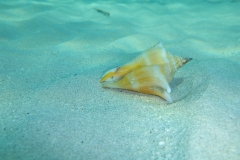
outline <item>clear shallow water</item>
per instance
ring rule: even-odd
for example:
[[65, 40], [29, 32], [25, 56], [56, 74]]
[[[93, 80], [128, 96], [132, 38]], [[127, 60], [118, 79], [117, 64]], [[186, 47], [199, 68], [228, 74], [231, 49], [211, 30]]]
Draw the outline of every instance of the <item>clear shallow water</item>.
[[[239, 1], [227, 1], [207, 0], [205, 1], [163, 1], [159, 2], [151, 1], [90, 1], [86, 2], [72, 1], [65, 2], [55, 1], [16, 1], [0, 2], [0, 129], [0, 155], [2, 159], [238, 159], [240, 155], [239, 149], [240, 135], [240, 112], [239, 108], [240, 102], [240, 73], [240, 50], [239, 46], [240, 34]], [[123, 64], [135, 57], [142, 51], [154, 45], [157, 41], [162, 41], [164, 45], [171, 53], [182, 56], [195, 58], [192, 62], [183, 67], [176, 74], [171, 84], [174, 103], [168, 104], [158, 97], [126, 91], [103, 89], [99, 83], [100, 78], [104, 72], [112, 68]], [[97, 12], [95, 8], [108, 12], [110, 16]]]

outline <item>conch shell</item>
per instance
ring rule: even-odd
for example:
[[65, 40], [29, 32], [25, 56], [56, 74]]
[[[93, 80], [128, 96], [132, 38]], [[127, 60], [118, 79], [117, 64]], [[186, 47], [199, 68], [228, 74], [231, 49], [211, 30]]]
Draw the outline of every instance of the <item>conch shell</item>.
[[169, 84], [173, 77], [175, 72], [186, 63], [192, 59], [190, 58], [185, 58], [177, 56], [171, 54], [165, 49], [161, 43], [158, 43], [151, 48], [145, 51], [139, 56], [132, 61], [126, 64], [121, 67], [115, 69], [111, 69], [111, 70], [104, 74], [100, 82], [105, 82], [102, 87], [113, 88], [118, 88], [130, 90], [148, 94], [151, 94], [159, 96], [168, 101], [171, 102], [173, 101], [170, 94], [171, 90]]

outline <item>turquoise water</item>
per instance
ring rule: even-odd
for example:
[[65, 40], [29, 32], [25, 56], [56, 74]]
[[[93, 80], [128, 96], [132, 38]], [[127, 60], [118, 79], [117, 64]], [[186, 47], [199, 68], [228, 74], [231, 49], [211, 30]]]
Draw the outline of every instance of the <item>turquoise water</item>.
[[[0, 1], [0, 159], [6, 160], [23, 159], [158, 159], [240, 159], [240, 53], [240, 2], [236, 0], [204, 0], [192, 1], [188, 0], [176, 1], [165, 0], [159, 1], [136, 0], [126, 1], [64, 1], [48, 0], [42, 1], [13, 0], [9, 1]], [[99, 81], [104, 73], [109, 70], [127, 63], [158, 42], [162, 42], [166, 49], [174, 55], [193, 58], [193, 60], [180, 69], [175, 75], [170, 85], [172, 90], [171, 95], [175, 103], [168, 103], [159, 97], [123, 90], [101, 88]]]

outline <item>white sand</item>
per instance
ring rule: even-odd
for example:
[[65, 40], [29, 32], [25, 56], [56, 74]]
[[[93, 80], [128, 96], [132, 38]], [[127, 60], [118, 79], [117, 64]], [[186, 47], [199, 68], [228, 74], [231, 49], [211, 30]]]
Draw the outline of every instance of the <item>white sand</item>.
[[[128, 2], [118, 2], [96, 1], [85, 3], [79, 1], [60, 2], [56, 0], [40, 2], [35, 1], [29, 2], [22, 0], [0, 2], [0, 159], [8, 160], [21, 159], [150, 159], [190, 159], [194, 160], [203, 159], [240, 159], [240, 27], [240, 1], [207, 0], [195, 2], [178, 2], [170, 3], [166, 0], [159, 3], [142, 1]], [[135, 57], [142, 51], [154, 45], [157, 41], [162, 41], [164, 45], [171, 53], [182, 56], [195, 58], [177, 72], [171, 84], [174, 103], [168, 104], [159, 97], [127, 91], [100, 88], [99, 80], [104, 72], [114, 67], [120, 66]], [[94, 8], [100, 9], [110, 13], [109, 17], [97, 12]]]

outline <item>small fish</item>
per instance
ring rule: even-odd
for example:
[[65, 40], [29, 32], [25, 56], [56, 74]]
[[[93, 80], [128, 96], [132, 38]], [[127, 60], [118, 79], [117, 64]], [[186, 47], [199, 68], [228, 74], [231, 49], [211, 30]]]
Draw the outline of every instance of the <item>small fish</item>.
[[110, 15], [111, 14], [107, 12], [96, 8], [94, 8], [97, 12], [103, 14], [104, 16], [108, 16], [109, 18]]

